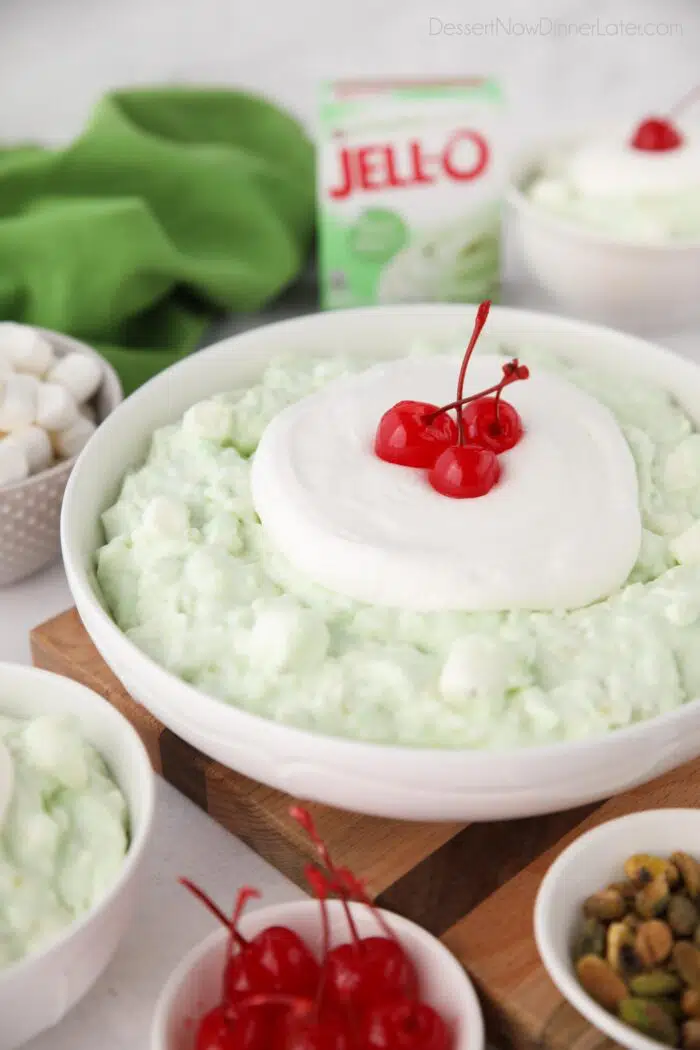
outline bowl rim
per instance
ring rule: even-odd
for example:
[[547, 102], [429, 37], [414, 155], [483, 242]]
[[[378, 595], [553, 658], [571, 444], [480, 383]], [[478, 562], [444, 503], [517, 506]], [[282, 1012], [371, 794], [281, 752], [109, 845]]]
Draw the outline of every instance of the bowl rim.
[[621, 824], [642, 826], [662, 814], [664, 820], [681, 819], [691, 816], [696, 821], [700, 820], [700, 810], [689, 807], [676, 807], [666, 808], [661, 806], [629, 813], [604, 822], [578, 836], [561, 852], [548, 869], [538, 888], [533, 917], [535, 943], [542, 962], [550, 978], [564, 998], [595, 1027], [621, 1046], [633, 1046], [639, 1050], [659, 1050], [660, 1043], [637, 1031], [604, 1009], [587, 994], [569, 970], [567, 963], [551, 943], [548, 931], [551, 897], [556, 887], [565, 876], [567, 869], [599, 839], [608, 838]]
[[[125, 885], [130, 881], [141, 862], [149, 841], [155, 818], [155, 777], [147, 751], [137, 731], [125, 717], [105, 699], [89, 687], [62, 675], [32, 666], [5, 662], [0, 662], [0, 681], [7, 670], [16, 675], [23, 674], [47, 685], [47, 694], [54, 680], [60, 681], [63, 688], [74, 688], [76, 692], [88, 694], [93, 704], [101, 711], [100, 717], [120, 727], [113, 735], [121, 734], [129, 749], [132, 764], [136, 766], [143, 785], [142, 805], [143, 809], [141, 824], [136, 834], [130, 836], [128, 849], [117, 876], [106, 892], [93, 906], [49, 940], [39, 949], [0, 969], [0, 989], [6, 980], [14, 980], [30, 972], [33, 966], [51, 956], [59, 957], [65, 946], [92, 923], [98, 916], [108, 910]], [[127, 802], [127, 807], [130, 817], [131, 812]]]
[[[565, 746], [567, 755], [583, 754], [594, 744], [600, 746], [612, 741], [623, 743], [647, 736], [649, 726], [673, 725], [684, 712], [700, 710], [700, 695], [670, 711], [597, 736], [533, 746], [485, 749], [479, 748], [444, 748], [396, 745], [343, 736], [335, 736], [277, 721], [249, 711], [202, 691], [165, 668], [136, 646], [118, 626], [99, 600], [90, 583], [90, 571], [83, 565], [68, 536], [72, 506], [72, 494], [80, 475], [80, 459], [90, 451], [87, 447], [80, 455], [76, 469], [71, 472], [61, 510], [61, 552], [70, 590], [78, 608], [87, 608], [111, 643], [126, 649], [132, 666], [161, 678], [163, 695], [171, 695], [174, 688], [191, 702], [193, 711], [210, 711], [223, 720], [236, 719], [238, 730], [242, 724], [268, 734], [283, 732], [287, 740], [316, 745], [330, 741], [339, 754], [351, 756], [361, 749], [376, 758], [417, 761], [434, 759], [462, 761], [466, 755], [472, 762], [491, 763], [495, 758], [515, 760], [525, 757], [536, 764], [560, 756]], [[474, 303], [446, 304], [427, 303], [361, 307], [312, 313], [278, 321], [230, 336], [197, 352], [197, 357], [235, 350], [239, 340], [283, 327], [288, 328], [331, 317], [341, 326], [343, 317], [377, 314], [401, 316], [408, 310], [417, 314], [437, 312], [461, 317], [465, 311], [477, 309]], [[652, 349], [659, 356], [698, 372], [700, 364], [654, 342], [613, 328], [555, 314], [498, 304], [491, 311], [515, 319], [522, 318], [546, 326], [553, 322], [564, 330], [583, 332], [598, 339], [625, 340], [628, 344]], [[149, 380], [127, 400], [135, 404], [146, 391], [162, 382], [164, 377], [178, 369], [187, 367], [190, 358], [185, 357]]]
[[[382, 908], [376, 909], [400, 935], [401, 929], [410, 929], [412, 934], [440, 959], [440, 966], [447, 968], [463, 982], [463, 994], [458, 1010], [465, 1018], [470, 1050], [485, 1050], [485, 1026], [482, 1008], [471, 977], [456, 957], [439, 939], [411, 920]], [[168, 1023], [179, 992], [187, 977], [209, 953], [228, 939], [227, 930], [216, 929], [192, 947], [168, 975], [157, 998], [152, 1017], [150, 1050], [170, 1050], [166, 1041]], [[318, 901], [308, 898], [267, 905], [251, 911], [240, 921], [249, 937], [256, 930], [264, 926], [283, 923], [290, 914], [300, 911], [312, 911], [318, 915]], [[328, 909], [339, 910], [343, 907], [339, 900], [328, 900]], [[350, 901], [350, 910], [366, 912], [366, 906]]]
[[649, 242], [627, 237], [616, 236], [584, 225], [564, 215], [549, 211], [531, 200], [525, 193], [522, 183], [529, 169], [540, 161], [547, 150], [567, 145], [572, 146], [581, 141], [582, 136], [569, 135], [539, 140], [536, 144], [521, 148], [511, 159], [508, 168], [504, 196], [505, 200], [511, 207], [557, 232], [582, 241], [605, 248], [618, 248], [654, 255], [696, 252], [700, 251], [700, 236], [677, 241]]
[[[118, 406], [124, 399], [123, 389], [119, 376], [112, 365], [90, 345], [72, 336], [35, 325], [20, 323], [22, 327], [30, 328], [44, 336], [60, 357], [71, 352], [79, 352], [99, 361], [104, 372], [100, 383], [110, 403], [107, 413], [98, 423], [102, 423]], [[0, 489], [0, 499], [6, 494], [15, 493], [24, 489], [29, 489], [34, 483], [58, 479], [65, 473], [67, 477], [77, 461], [79, 453], [69, 458], [62, 460], [43, 470], [26, 478], [4, 485]]]

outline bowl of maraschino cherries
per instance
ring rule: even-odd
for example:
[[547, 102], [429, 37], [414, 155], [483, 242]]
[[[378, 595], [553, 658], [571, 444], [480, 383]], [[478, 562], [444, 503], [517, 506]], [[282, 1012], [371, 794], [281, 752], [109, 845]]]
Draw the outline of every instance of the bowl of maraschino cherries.
[[508, 193], [513, 223], [513, 238], [532, 277], [556, 303], [584, 318], [644, 332], [669, 332], [700, 318], [700, 298], [696, 292], [700, 281], [700, 123], [693, 104], [700, 100], [700, 87], [688, 93], [663, 115], [634, 117], [627, 122], [599, 126], [590, 131], [567, 135], [523, 151], [514, 162]]
[[307, 810], [294, 806], [291, 812], [310, 837], [319, 859], [306, 867], [307, 882], [315, 898], [244, 913], [247, 903], [259, 893], [247, 886], [239, 890], [232, 916], [228, 916], [198, 887], [185, 878], [180, 881], [215, 916], [220, 928], [187, 956], [172, 975], [157, 1002], [151, 1050], [484, 1050], [484, 1026], [476, 994], [463, 968], [440, 942], [412, 922], [373, 906], [361, 881], [348, 870], [334, 864]]

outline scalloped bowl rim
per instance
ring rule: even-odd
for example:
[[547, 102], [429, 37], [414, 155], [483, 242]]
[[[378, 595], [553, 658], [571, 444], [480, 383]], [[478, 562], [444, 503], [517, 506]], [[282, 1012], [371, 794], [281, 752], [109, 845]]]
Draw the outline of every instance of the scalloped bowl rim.
[[[33, 325], [25, 325], [46, 337], [59, 357], [71, 352], [79, 352], [98, 360], [103, 371], [100, 387], [93, 397], [97, 397], [101, 389], [109, 405], [106, 415], [97, 422], [102, 423], [118, 406], [123, 401], [123, 389], [118, 374], [111, 364], [89, 344], [63, 333]], [[49, 467], [25, 478], [0, 487], [0, 499], [5, 494], [29, 489], [35, 482], [59, 477], [63, 471], [67, 478], [78, 459], [79, 453], [69, 458], [58, 461]]]

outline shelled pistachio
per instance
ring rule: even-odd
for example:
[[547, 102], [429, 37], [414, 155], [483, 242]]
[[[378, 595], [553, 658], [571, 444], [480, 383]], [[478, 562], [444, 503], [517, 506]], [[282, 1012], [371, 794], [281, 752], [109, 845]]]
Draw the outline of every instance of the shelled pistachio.
[[624, 862], [624, 877], [592, 892], [582, 905], [583, 917], [573, 945], [572, 954], [577, 976], [583, 988], [598, 1004], [644, 1034], [664, 1044], [686, 1050], [700, 1050], [700, 864], [689, 854], [677, 851], [668, 858], [651, 854], [636, 854]]

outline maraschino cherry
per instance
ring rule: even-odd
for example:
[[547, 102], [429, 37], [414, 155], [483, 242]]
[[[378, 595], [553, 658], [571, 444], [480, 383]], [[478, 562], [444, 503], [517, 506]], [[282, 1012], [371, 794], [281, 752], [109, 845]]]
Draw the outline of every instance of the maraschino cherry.
[[674, 150], [680, 147], [684, 140], [682, 134], [670, 119], [661, 117], [650, 117], [641, 122], [636, 129], [631, 142], [632, 147], [638, 150], [653, 152], [666, 152]]
[[507, 383], [503, 381], [516, 374], [517, 379], [527, 379], [530, 371], [516, 360], [503, 365], [504, 378], [494, 396], [476, 398], [462, 409], [462, 418], [468, 440], [498, 454], [513, 448], [521, 438], [523, 431], [521, 418], [513, 406], [501, 398], [502, 391]]
[[238, 923], [248, 901], [259, 896], [258, 891], [244, 886], [238, 893], [233, 915], [230, 921], [204, 892], [187, 879], [180, 879], [181, 883], [201, 901], [230, 932], [229, 956], [224, 976], [224, 995], [227, 1003], [234, 1004], [253, 992], [283, 993], [303, 996], [313, 994], [317, 988], [319, 977], [319, 964], [304, 942], [297, 934], [285, 927], [275, 926], [263, 930], [250, 941], [246, 941], [238, 931]]
[[[408, 400], [399, 402], [386, 412], [380, 420], [375, 439], [375, 451], [378, 457], [388, 462], [408, 467], [425, 468], [432, 467], [440, 452], [452, 445], [457, 437], [457, 425], [447, 413], [437, 414], [438, 406], [428, 403]], [[434, 422], [427, 423], [425, 418], [435, 412]]]
[[672, 119], [685, 108], [697, 97], [699, 89], [694, 88], [675, 105], [666, 117], [650, 117], [641, 122], [636, 129], [630, 143], [633, 148], [643, 151], [654, 152], [668, 152], [677, 149], [683, 145], [684, 137]]
[[[229, 948], [221, 1003], [200, 1019], [194, 1050], [452, 1050], [453, 1042], [447, 1025], [432, 1008], [420, 1001], [416, 969], [389, 925], [369, 899], [362, 883], [348, 869], [334, 865], [308, 811], [294, 806], [289, 813], [308, 831], [324, 867], [307, 866], [306, 878], [321, 907], [323, 964], [319, 966], [312, 952], [295, 932], [285, 927], [270, 927], [247, 942], [237, 927], [245, 905], [257, 892], [245, 887], [239, 892], [230, 921], [206, 894], [186, 879], [179, 880], [204, 903], [229, 932]], [[340, 897], [351, 932], [351, 942], [331, 950], [330, 929], [327, 901], [330, 893]], [[349, 901], [356, 901], [371, 908], [384, 936], [360, 938]]]
[[430, 484], [436, 491], [445, 496], [459, 499], [480, 497], [487, 494], [497, 482], [500, 476], [500, 466], [496, 453], [490, 449], [476, 445], [456, 445], [443, 452], [429, 474]]
[[[377, 1003], [400, 997], [416, 997], [418, 989], [418, 977], [414, 966], [395, 936], [367, 896], [361, 884], [351, 872], [334, 864], [309, 812], [301, 807], [292, 807], [290, 813], [306, 831], [315, 846], [329, 878], [328, 887], [340, 896], [351, 935], [351, 942], [339, 946], [328, 952], [324, 968], [325, 993], [326, 1001], [334, 1008], [350, 1011], [355, 1015]], [[359, 901], [372, 910], [385, 935], [361, 938], [348, 903], [351, 899]], [[323, 901], [317, 889], [317, 896]]]
[[380, 1004], [371, 1009], [362, 1020], [358, 1036], [358, 1050], [451, 1050], [452, 1039], [446, 1024], [434, 1009], [426, 1004], [408, 1000], [396, 1000]]
[[[499, 480], [500, 466], [497, 455], [513, 447], [523, 435], [522, 421], [514, 407], [501, 398], [502, 390], [512, 382], [528, 378], [529, 370], [516, 359], [503, 367], [503, 377], [499, 383], [475, 395], [464, 397], [464, 384], [468, 365], [477, 341], [489, 315], [491, 301], [485, 301], [478, 307], [473, 331], [461, 364], [457, 386], [457, 399], [450, 404], [438, 407], [425, 402], [403, 401], [396, 404], [382, 416], [375, 437], [375, 454], [384, 460], [404, 466], [428, 469], [428, 481], [436, 491], [451, 498], [475, 498], [487, 494]], [[457, 412], [456, 425], [449, 414], [452, 410]]]

